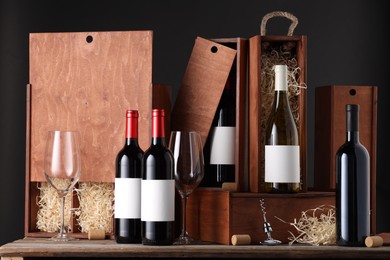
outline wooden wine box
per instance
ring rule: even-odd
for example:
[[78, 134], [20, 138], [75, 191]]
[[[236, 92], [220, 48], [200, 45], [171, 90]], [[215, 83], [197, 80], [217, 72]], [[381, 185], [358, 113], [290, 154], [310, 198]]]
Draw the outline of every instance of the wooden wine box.
[[[76, 188], [80, 188], [80, 184], [108, 184], [112, 187], [105, 195], [107, 200], [113, 196], [113, 186], [115, 175], [115, 157], [124, 144], [125, 124], [125, 109], [139, 109], [139, 141], [141, 148], [145, 150], [150, 145], [151, 111], [153, 106], [169, 108], [166, 114], [170, 121], [170, 94], [169, 86], [158, 84], [152, 85], [152, 31], [117, 31], [113, 32], [30, 33], [29, 83], [27, 87], [26, 155], [25, 237], [53, 237], [53, 232], [43, 231], [37, 225], [37, 214], [43, 207], [37, 203], [42, 199], [41, 194], [42, 184], [46, 182], [43, 172], [43, 155], [47, 130], [62, 129], [79, 130], [82, 165], [82, 174]], [[86, 232], [82, 232], [77, 215], [72, 214], [70, 224], [72, 236], [79, 237], [87, 237]], [[84, 230], [101, 229], [101, 224], [87, 218]], [[99, 209], [94, 210], [93, 214], [111, 213], [105, 208], [110, 208], [113, 202], [105, 201]], [[80, 208], [80, 202], [74, 191], [70, 199], [72, 210]], [[113, 220], [104, 228], [108, 237], [113, 238]], [[59, 216], [60, 211], [54, 211], [53, 216]]]
[[289, 98], [293, 114], [296, 121], [299, 137], [301, 175], [302, 191], [307, 192], [306, 163], [307, 142], [306, 131], [306, 78], [307, 64], [306, 60], [307, 46], [307, 36], [262, 36], [258, 35], [249, 39], [249, 141], [249, 192], [264, 192], [264, 139], [266, 123], [272, 103], [273, 97], [272, 83], [269, 77], [273, 75], [268, 69], [272, 65], [276, 63], [287, 64], [289, 69], [296, 71], [294, 75], [297, 90], [295, 96]]
[[[267, 235], [264, 230], [263, 212], [259, 201], [263, 199], [265, 210], [265, 216], [272, 229], [271, 235], [273, 239], [279, 240], [283, 243], [289, 243], [292, 236], [289, 232], [297, 236], [299, 232], [290, 224], [300, 220], [303, 212], [307, 213], [307, 217], [320, 216], [316, 214], [329, 214], [326, 210], [332, 208], [335, 204], [335, 192], [310, 192], [291, 194], [279, 194], [225, 191], [217, 188], [201, 188], [196, 189], [190, 196], [188, 201], [187, 216], [187, 226], [189, 235], [199, 240], [229, 245], [231, 242], [231, 236], [238, 234], [248, 234], [251, 238], [251, 244], [257, 244], [267, 239]], [[324, 210], [318, 210], [315, 215], [312, 210], [322, 206]]]
[[336, 153], [338, 149], [346, 140], [346, 117], [345, 106], [348, 104], [360, 104], [359, 119], [359, 138], [361, 143], [365, 146], [369, 153], [370, 157], [370, 184], [371, 224], [371, 232], [375, 235], [376, 227], [376, 158], [377, 136], [377, 113], [378, 91], [377, 86], [334, 85], [320, 86], [315, 88], [315, 130], [314, 173], [314, 189], [325, 191], [334, 191], [336, 188], [336, 167], [335, 163]]
[[235, 163], [236, 167], [235, 176], [235, 181], [237, 185], [237, 190], [244, 191], [248, 189], [248, 180], [246, 168], [246, 161], [247, 151], [245, 147], [247, 132], [246, 122], [247, 104], [246, 100], [247, 94], [247, 40], [242, 38], [226, 38], [206, 39], [197, 37], [174, 105], [172, 111], [172, 130], [195, 130], [200, 132], [203, 145], [206, 143], [214, 116], [230, 73], [233, 73], [234, 85], [236, 89], [236, 121], [235, 144]]

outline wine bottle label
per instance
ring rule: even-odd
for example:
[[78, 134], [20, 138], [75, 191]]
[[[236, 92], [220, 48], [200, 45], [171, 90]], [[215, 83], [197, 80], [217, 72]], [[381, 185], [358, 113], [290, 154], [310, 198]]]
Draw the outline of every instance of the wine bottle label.
[[235, 163], [234, 156], [235, 158], [235, 133], [236, 127], [213, 127], [211, 131], [210, 142], [210, 164], [221, 164], [234, 165]]
[[141, 178], [115, 178], [115, 182], [114, 197], [115, 197], [114, 214], [115, 218], [141, 218]]
[[265, 182], [288, 183], [300, 183], [300, 168], [299, 145], [265, 145]]
[[175, 180], [141, 180], [141, 221], [174, 221], [175, 209]]

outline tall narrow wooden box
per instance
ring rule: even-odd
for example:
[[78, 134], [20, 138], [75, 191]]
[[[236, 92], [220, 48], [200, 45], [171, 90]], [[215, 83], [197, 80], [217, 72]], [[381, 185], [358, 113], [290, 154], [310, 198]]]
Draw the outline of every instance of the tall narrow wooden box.
[[293, 113], [297, 119], [297, 125], [299, 137], [300, 153], [300, 161], [302, 181], [302, 192], [307, 191], [306, 170], [306, 147], [307, 143], [306, 136], [306, 66], [306, 53], [307, 51], [306, 36], [261, 36], [257, 35], [249, 39], [249, 135], [249, 191], [254, 192], [264, 192], [264, 133], [266, 118], [265, 113], [266, 105], [263, 92], [262, 83], [265, 79], [261, 75], [265, 55], [271, 55], [276, 52], [281, 52], [285, 55], [288, 54], [288, 61], [297, 66], [298, 74], [296, 80], [299, 85], [299, 95], [296, 96], [294, 104], [289, 104], [294, 108]]
[[337, 150], [346, 141], [346, 119], [345, 104], [360, 104], [359, 121], [359, 133], [360, 141], [367, 149], [370, 155], [370, 169], [371, 211], [371, 231], [375, 234], [376, 226], [376, 160], [377, 126], [377, 113], [378, 91], [377, 86], [329, 85], [331, 86], [324, 86], [316, 87], [315, 92], [315, 145], [314, 168], [314, 188], [317, 190], [334, 191], [336, 186], [336, 173], [335, 158]]
[[[150, 144], [150, 123], [152, 104], [152, 31], [118, 31], [113, 32], [38, 33], [30, 33], [30, 75], [27, 93], [26, 172], [25, 235], [39, 237], [54, 236], [49, 232], [41, 231], [37, 226], [37, 214], [40, 208], [36, 203], [40, 194], [39, 184], [46, 181], [43, 174], [43, 155], [47, 131], [55, 129], [71, 129], [80, 131], [82, 175], [78, 183], [113, 183], [115, 176], [115, 157], [124, 144], [125, 118], [126, 109], [139, 109], [139, 144], [145, 150]], [[86, 233], [81, 232], [76, 217], [74, 215], [70, 223], [73, 236], [86, 237]], [[76, 195], [71, 197], [71, 207], [80, 206]]]

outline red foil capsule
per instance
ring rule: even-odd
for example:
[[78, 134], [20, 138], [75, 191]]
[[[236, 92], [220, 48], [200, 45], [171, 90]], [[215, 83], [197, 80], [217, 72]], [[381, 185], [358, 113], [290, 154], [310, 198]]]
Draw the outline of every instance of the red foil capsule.
[[139, 115], [137, 110], [127, 110], [126, 113], [126, 138], [138, 138], [138, 119]]
[[165, 114], [164, 109], [153, 109], [152, 114], [152, 138], [158, 138], [165, 137], [165, 128], [164, 124]]

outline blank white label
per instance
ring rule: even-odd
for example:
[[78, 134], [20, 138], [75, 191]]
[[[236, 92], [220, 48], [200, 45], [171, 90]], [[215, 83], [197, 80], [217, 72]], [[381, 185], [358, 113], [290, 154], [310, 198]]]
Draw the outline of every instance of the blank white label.
[[141, 178], [115, 178], [115, 186], [114, 195], [115, 199], [114, 210], [114, 214], [115, 218], [141, 218]]
[[175, 209], [175, 180], [141, 180], [141, 221], [174, 221]]
[[300, 166], [299, 149], [299, 145], [265, 145], [265, 182], [288, 183], [300, 183]]
[[234, 165], [235, 163], [234, 156], [235, 158], [235, 127], [213, 127], [211, 131], [210, 156], [210, 164], [221, 164]]

